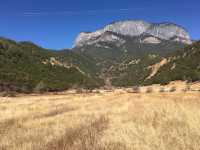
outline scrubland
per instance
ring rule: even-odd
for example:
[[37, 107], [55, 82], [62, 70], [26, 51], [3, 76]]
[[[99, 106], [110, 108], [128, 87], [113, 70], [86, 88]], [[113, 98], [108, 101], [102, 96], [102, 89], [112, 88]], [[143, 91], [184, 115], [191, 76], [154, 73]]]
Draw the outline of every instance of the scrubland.
[[3, 150], [200, 150], [200, 92], [164, 92], [134, 93], [128, 92], [124, 90], [114, 90], [114, 91], [94, 93], [81, 93], [77, 94], [73, 93], [48, 94], [38, 95], [20, 95], [16, 97], [0, 97], [0, 149]]

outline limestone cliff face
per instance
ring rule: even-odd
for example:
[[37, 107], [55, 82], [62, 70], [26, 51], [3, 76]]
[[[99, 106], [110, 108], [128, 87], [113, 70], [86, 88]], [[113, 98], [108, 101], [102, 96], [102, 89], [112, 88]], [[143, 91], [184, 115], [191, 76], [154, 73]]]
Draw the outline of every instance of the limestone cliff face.
[[[124, 40], [120, 38], [121, 37], [116, 35], [120, 35], [132, 37], [138, 37], [142, 35], [150, 35], [155, 38], [154, 39], [152, 43], [155, 44], [155, 43], [159, 43], [158, 41], [159, 39], [176, 41], [187, 44], [191, 44], [192, 43], [190, 39], [190, 37], [187, 31], [182, 27], [172, 23], [166, 23], [154, 24], [143, 21], [136, 21], [132, 20], [134, 21], [121, 21], [110, 24], [101, 29], [94, 32], [84, 32], [80, 33], [76, 39], [75, 44], [76, 47], [81, 47], [81, 46], [94, 44], [100, 42], [117, 42], [118, 44], [122, 43], [123, 45], [124, 41]], [[147, 41], [151, 43], [149, 39]]]

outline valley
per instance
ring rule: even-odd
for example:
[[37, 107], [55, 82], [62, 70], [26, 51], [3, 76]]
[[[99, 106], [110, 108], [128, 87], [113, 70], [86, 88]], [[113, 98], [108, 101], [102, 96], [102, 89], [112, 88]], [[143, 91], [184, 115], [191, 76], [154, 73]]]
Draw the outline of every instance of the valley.
[[0, 9], [0, 132], [0, 150], [200, 150], [200, 23], [199, 19], [200, 12], [200, 0], [171, 0], [164, 1], [156, 0], [44, 0], [1, 0]]

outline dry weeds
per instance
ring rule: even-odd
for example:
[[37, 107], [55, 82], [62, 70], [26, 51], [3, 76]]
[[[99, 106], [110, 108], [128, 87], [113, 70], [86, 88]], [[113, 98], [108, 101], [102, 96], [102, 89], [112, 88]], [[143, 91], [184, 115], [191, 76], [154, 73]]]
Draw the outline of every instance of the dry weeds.
[[0, 150], [159, 150], [199, 150], [200, 136], [200, 92], [194, 92], [181, 93], [176, 91], [169, 93], [163, 92], [135, 93], [123, 92], [120, 89], [112, 92], [102, 92], [98, 94], [94, 93], [51, 95], [10, 97], [0, 97]]

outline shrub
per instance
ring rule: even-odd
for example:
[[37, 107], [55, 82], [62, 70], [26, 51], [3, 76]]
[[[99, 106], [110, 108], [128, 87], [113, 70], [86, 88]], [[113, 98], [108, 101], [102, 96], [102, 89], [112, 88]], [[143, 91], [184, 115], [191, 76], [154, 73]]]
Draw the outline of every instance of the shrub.
[[140, 87], [136, 86], [135, 85], [132, 89], [132, 92], [135, 93], [140, 93]]
[[91, 92], [98, 94], [102, 93], [98, 90], [94, 90]]
[[176, 87], [170, 87], [172, 88], [168, 91], [171, 92], [175, 92], [176, 91]]
[[148, 87], [146, 91], [146, 93], [152, 93], [153, 92], [153, 88], [152, 87]]
[[187, 84], [186, 86], [186, 90], [189, 91], [191, 90], [191, 88], [190, 84]]
[[183, 92], [187, 92], [191, 90], [191, 87], [188, 83], [185, 88], [184, 90], [183, 88]]
[[159, 91], [160, 93], [164, 93], [165, 91], [164, 87], [161, 87]]
[[36, 93], [43, 93], [45, 90], [45, 85], [43, 81], [40, 81], [36, 86], [33, 91]]
[[77, 88], [79, 89], [76, 89], [76, 93], [79, 94], [81, 94], [85, 91], [81, 88]]
[[6, 91], [2, 93], [1, 94], [0, 96], [5, 97], [16, 97], [17, 95], [17, 93], [13, 91]]
[[86, 93], [93, 93], [93, 90], [92, 89], [88, 89], [87, 88]]

